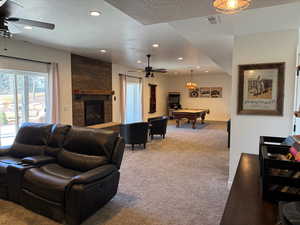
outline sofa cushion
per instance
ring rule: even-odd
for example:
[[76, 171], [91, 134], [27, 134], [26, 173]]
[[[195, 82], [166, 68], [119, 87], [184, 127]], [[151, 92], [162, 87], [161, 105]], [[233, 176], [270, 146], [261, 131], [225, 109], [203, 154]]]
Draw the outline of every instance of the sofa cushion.
[[48, 141], [48, 140], [52, 126], [52, 125], [41, 123], [23, 123], [16, 136], [15, 141], [11, 148], [11, 150], [8, 154], [14, 157], [21, 158], [30, 156], [43, 154]]
[[12, 147], [10, 152], [9, 153], [10, 156], [18, 158], [22, 158], [36, 155], [40, 155], [43, 154], [46, 147], [45, 145], [30, 145], [24, 144], [14, 143]]
[[57, 159], [59, 164], [67, 168], [73, 169], [79, 171], [87, 171], [108, 163], [107, 157], [103, 156], [96, 156], [81, 154], [71, 152], [64, 150], [63, 150], [58, 153], [58, 155]]
[[51, 132], [46, 149], [45, 154], [54, 157], [56, 157], [57, 153], [60, 151], [65, 139], [65, 138], [71, 127], [70, 125], [54, 124], [52, 128]]
[[27, 190], [43, 198], [56, 202], [60, 202], [60, 203], [64, 202], [64, 195], [65, 189], [70, 182], [72, 178], [80, 174], [80, 172], [64, 168], [57, 164], [48, 164], [39, 168], [34, 168], [27, 170], [24, 176], [23, 181], [23, 187]]
[[23, 123], [16, 136], [15, 141], [16, 143], [32, 145], [46, 145], [49, 137], [52, 126], [53, 125], [42, 123]]
[[98, 130], [94, 129], [82, 128], [72, 128], [67, 135], [64, 143], [63, 148], [69, 151], [81, 154], [92, 155], [99, 155], [97, 156], [105, 155], [109, 159], [111, 159], [112, 154], [116, 140], [118, 136], [118, 133], [112, 131], [99, 129]]

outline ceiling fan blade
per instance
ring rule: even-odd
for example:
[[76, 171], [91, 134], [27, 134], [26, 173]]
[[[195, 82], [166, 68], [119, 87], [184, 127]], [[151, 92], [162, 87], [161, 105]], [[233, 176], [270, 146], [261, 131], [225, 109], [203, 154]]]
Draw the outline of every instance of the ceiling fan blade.
[[[4, 1], [3, 5], [0, 8], [0, 18], [7, 18], [11, 16], [15, 13], [20, 9], [23, 8], [22, 6], [15, 2], [11, 0], [6, 0], [8, 1]], [[0, 4], [2, 4], [1, 2]]]
[[0, 0], [0, 8], [4, 3], [8, 0]]
[[152, 72], [165, 73], [167, 73], [169, 71], [165, 69], [153, 69]]
[[21, 30], [14, 24], [9, 22], [8, 25], [9, 31], [13, 34], [21, 33]]
[[56, 25], [48, 23], [37, 21], [31, 20], [19, 18], [11, 17], [12, 18], [8, 18], [7, 21], [16, 23], [30, 26], [38, 27], [46, 29], [54, 30], [55, 26]]

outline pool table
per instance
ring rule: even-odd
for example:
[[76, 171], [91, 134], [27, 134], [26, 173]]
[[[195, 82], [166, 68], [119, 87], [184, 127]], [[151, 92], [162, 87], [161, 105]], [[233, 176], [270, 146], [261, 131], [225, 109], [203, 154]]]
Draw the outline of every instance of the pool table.
[[180, 120], [184, 118], [188, 119], [189, 123], [191, 120], [192, 124], [192, 128], [195, 129], [196, 127], [196, 122], [198, 118], [201, 118], [201, 122], [203, 125], [205, 118], [206, 114], [209, 114], [209, 109], [182, 109], [174, 111], [173, 112], [173, 116], [175, 120], [176, 118], [176, 127], [179, 127], [180, 125]]

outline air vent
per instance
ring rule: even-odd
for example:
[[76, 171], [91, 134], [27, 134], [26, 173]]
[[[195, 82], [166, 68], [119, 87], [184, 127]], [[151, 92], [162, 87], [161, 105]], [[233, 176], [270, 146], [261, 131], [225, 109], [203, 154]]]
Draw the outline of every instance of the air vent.
[[211, 16], [207, 17], [208, 20], [210, 24], [215, 25], [216, 24], [220, 24], [221, 23], [221, 19], [219, 15], [215, 16]]

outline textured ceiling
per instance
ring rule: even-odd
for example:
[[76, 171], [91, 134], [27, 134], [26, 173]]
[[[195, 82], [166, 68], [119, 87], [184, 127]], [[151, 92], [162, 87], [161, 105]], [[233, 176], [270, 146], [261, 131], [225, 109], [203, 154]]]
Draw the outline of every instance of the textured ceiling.
[[[168, 22], [179, 20], [187, 19], [195, 17], [201, 17], [216, 14], [215, 10], [212, 6], [212, 0], [104, 0], [109, 3], [131, 17], [135, 19], [141, 23], [145, 25]], [[299, 2], [299, 0], [253, 0], [250, 8], [258, 8], [267, 7], [295, 2]]]
[[[102, 0], [16, 0], [25, 7], [13, 16], [53, 23], [57, 25], [54, 31], [36, 28], [26, 30], [19, 26], [21, 33], [15, 35], [14, 39], [23, 40], [33, 43], [68, 51], [85, 56], [91, 57], [140, 69], [146, 66], [146, 54], [153, 54], [152, 65], [157, 68], [164, 68], [174, 71], [187, 71], [198, 66], [202, 67], [196, 72], [201, 73], [207, 70], [212, 73], [226, 72], [231, 73], [234, 36], [260, 32], [266, 32], [289, 29], [298, 29], [300, 25], [300, 2], [281, 5], [282, 0], [253, 0], [253, 3], [272, 3], [278, 6], [255, 9], [251, 9], [236, 15], [219, 15], [220, 23], [213, 25], [209, 23], [206, 17], [199, 17], [165, 23], [155, 24], [146, 26], [138, 22], [118, 9]], [[191, 12], [195, 12], [193, 5], [205, 2], [206, 0], [193, 1], [189, 0], [147, 0], [129, 0], [133, 4], [138, 1], [143, 4], [151, 2], [151, 6], [158, 8], [151, 13], [169, 14], [170, 2], [176, 2], [183, 7], [182, 14], [187, 16], [186, 9], [191, 9]], [[91, 10], [97, 10], [101, 12], [101, 16], [97, 17], [88, 16]], [[152, 48], [152, 43], [159, 43], [160, 47], [156, 49]], [[180, 16], [180, 12], [176, 11], [173, 6], [172, 14]], [[107, 49], [107, 54], [100, 54], [99, 49]], [[155, 2], [160, 5], [164, 2], [165, 10], [161, 9]], [[184, 61], [178, 61], [177, 57], [183, 57]], [[119, 0], [119, 4], [128, 0]], [[137, 64], [137, 60], [142, 60], [141, 64]], [[150, 14], [145, 14], [145, 19]], [[0, 39], [0, 48], [2, 43]], [[289, 0], [283, 2], [290, 2]]]
[[[195, 68], [197, 66], [201, 66], [201, 71], [209, 70], [210, 72], [215, 73], [222, 71], [213, 61], [179, 34], [174, 28], [167, 24], [160, 24], [144, 26], [114, 7], [102, 0], [91, 0], [87, 1], [79, 0], [18, 0], [19, 3], [24, 6], [23, 10], [18, 11], [14, 16], [54, 23], [57, 27], [52, 31], [43, 29], [35, 28], [31, 30], [26, 30], [19, 26], [21, 33], [15, 35], [14, 39], [24, 40], [33, 43], [61, 49], [85, 56], [99, 59], [129, 66], [135, 68], [144, 68], [146, 65], [146, 54], [153, 54], [151, 61], [152, 65], [157, 68], [165, 68], [171, 70]], [[101, 16], [97, 17], [92, 17], [88, 15], [91, 10], [97, 10], [101, 12]], [[152, 43], [160, 43], [160, 48], [156, 49], [152, 48]], [[107, 53], [102, 55], [99, 51], [101, 49], [106, 49]], [[177, 57], [183, 57], [184, 61], [178, 61]], [[143, 62], [140, 64], [136, 63], [139, 59]]]

